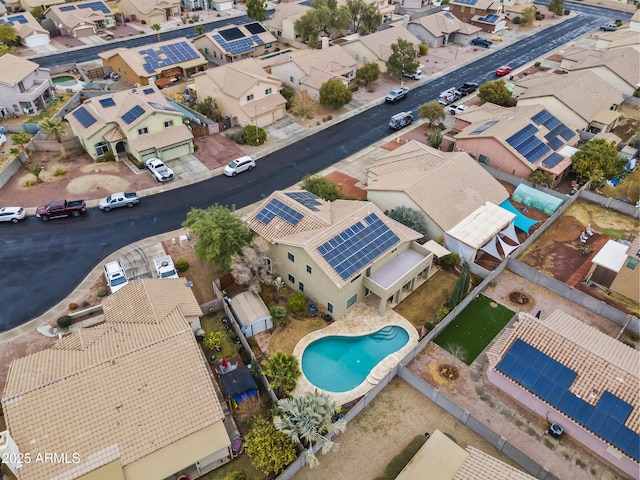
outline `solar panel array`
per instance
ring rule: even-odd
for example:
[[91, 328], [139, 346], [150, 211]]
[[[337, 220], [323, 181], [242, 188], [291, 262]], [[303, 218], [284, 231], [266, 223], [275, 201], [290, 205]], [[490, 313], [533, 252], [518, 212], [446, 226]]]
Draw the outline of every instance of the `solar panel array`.
[[220, 34], [214, 34], [213, 37], [218, 43], [222, 49], [231, 54], [236, 55], [251, 51], [256, 43], [259, 45], [265, 43], [256, 35], [249, 37], [244, 37], [230, 41], [225, 40]]
[[285, 192], [289, 197], [313, 211], [318, 211], [320, 210], [316, 207], [322, 204], [321, 200], [317, 196], [310, 192]]
[[143, 88], [143, 93], [146, 95], [154, 93], [156, 91], [152, 88], [145, 88], [144, 90]]
[[244, 26], [251, 34], [255, 35], [266, 32], [265, 28], [258, 22], [252, 22], [254, 23], [245, 24]]
[[480, 17], [479, 16], [478, 21], [483, 21], [489, 23], [494, 23], [499, 17], [499, 15], [491, 14], [490, 14], [485, 17]]
[[106, 98], [104, 99], [100, 99], [99, 102], [100, 103], [102, 107], [106, 108], [108, 107], [115, 106], [115, 100], [114, 102], [113, 98]]
[[9, 16], [5, 18], [0, 19], [0, 23], [8, 23], [12, 27], [15, 23], [22, 24], [28, 23], [28, 20], [23, 16], [25, 15], [17, 15], [13, 16]]
[[359, 221], [317, 248], [318, 251], [322, 256], [343, 280], [348, 279], [390, 248], [399, 242], [399, 238], [377, 215], [373, 213], [364, 218], [364, 223]]
[[534, 163], [544, 155], [550, 151], [549, 146], [544, 143], [534, 135], [539, 131], [534, 125], [529, 124], [518, 132], [507, 139], [507, 143], [510, 145], [530, 162]]
[[563, 156], [555, 152], [544, 159], [542, 163], [545, 167], [549, 168], [553, 168], [554, 167], [561, 162], [564, 158]]
[[197, 51], [187, 41], [184, 41], [173, 44], [161, 46], [157, 49], [149, 48], [137, 52], [144, 57], [145, 63], [142, 65], [147, 73], [152, 73], [159, 69], [182, 62], [199, 58]]
[[[575, 134], [573, 131], [545, 109], [540, 112], [533, 117], [532, 120], [539, 125], [543, 125], [550, 131], [545, 136], [545, 140], [547, 140], [547, 144], [551, 149], [556, 150], [561, 147], [564, 143], [572, 138]], [[563, 142], [559, 137], [565, 140]]]
[[75, 5], [64, 5], [59, 8], [60, 11], [69, 11], [77, 9]]
[[257, 220], [266, 225], [276, 216], [281, 218], [293, 226], [296, 226], [304, 216], [299, 212], [288, 206], [274, 197], [266, 206], [262, 208], [260, 212], [256, 216]]
[[80, 9], [84, 9], [89, 8], [93, 10], [94, 11], [101, 11], [106, 14], [107, 14], [111, 13], [108, 7], [102, 2], [91, 2], [89, 3], [76, 5]]
[[497, 120], [493, 120], [486, 123], [479, 127], [475, 130], [471, 132], [471, 135], [476, 135], [482, 133], [489, 128], [499, 122]]
[[97, 121], [89, 111], [83, 106], [73, 112], [73, 116], [79, 121], [84, 128], [87, 128], [92, 125]]
[[144, 109], [141, 106], [137, 105], [121, 116], [122, 120], [127, 124], [131, 124], [133, 122], [138, 118], [144, 113]]
[[237, 27], [230, 27], [232, 28], [227, 28], [219, 31], [218, 33], [222, 36], [225, 41], [231, 42], [241, 38], [245, 38], [245, 34]]
[[578, 374], [522, 340], [517, 339], [497, 366], [498, 370], [535, 394], [543, 400], [616, 447], [636, 461], [640, 461], [640, 435], [623, 425], [633, 409], [632, 405], [607, 391], [603, 393], [594, 407], [568, 390]]
[[148, 102], [149, 105], [154, 108], [160, 110], [175, 112], [177, 112], [178, 111], [174, 108], [168, 105], [162, 104], [155, 102]]

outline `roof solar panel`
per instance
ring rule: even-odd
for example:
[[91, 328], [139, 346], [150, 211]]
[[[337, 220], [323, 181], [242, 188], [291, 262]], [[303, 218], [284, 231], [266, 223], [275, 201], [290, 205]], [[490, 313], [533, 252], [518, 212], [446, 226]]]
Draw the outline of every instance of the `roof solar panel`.
[[254, 23], [245, 24], [244, 26], [250, 33], [255, 34], [253, 35], [262, 33], [266, 31], [264, 27], [258, 22], [252, 22]]
[[633, 438], [630, 445], [629, 446], [626, 451], [627, 455], [628, 454], [637, 461], [640, 457], [640, 437], [636, 434]]
[[106, 108], [107, 107], [115, 106], [115, 100], [114, 102], [113, 98], [106, 98], [104, 99], [100, 99], [99, 102], [101, 105], [101, 106]]
[[497, 120], [493, 120], [488, 122], [487, 122], [473, 131], [472, 130], [471, 135], [477, 135], [484, 132], [486, 130], [497, 123], [499, 122]]
[[599, 434], [606, 440], [613, 443], [617, 435], [622, 427], [622, 425], [616, 421], [609, 418], [602, 427]]
[[535, 385], [531, 390], [542, 399], [545, 399], [551, 390], [554, 385], [550, 382], [543, 376], [539, 376], [539, 377]]
[[261, 210], [256, 216], [257, 220], [264, 224], [268, 224], [276, 215], [281, 218], [293, 226], [296, 226], [304, 216], [303, 214], [297, 211], [275, 198], [273, 198]]
[[508, 353], [514, 356], [515, 358], [519, 358], [524, 350], [526, 349], [527, 345], [526, 343], [519, 339], [516, 339], [515, 341], [509, 350]]
[[564, 140], [568, 141], [575, 136], [576, 133], [572, 130], [564, 125], [563, 124], [560, 130], [559, 134]]
[[548, 168], [552, 168], [559, 164], [564, 158], [563, 156], [555, 152], [553, 153], [543, 160], [542, 164], [546, 167]]
[[131, 124], [133, 122], [138, 118], [144, 113], [144, 109], [141, 106], [137, 105], [121, 116], [122, 120], [127, 124]]
[[75, 5], [64, 5], [59, 8], [60, 11], [69, 11], [77, 9]]
[[612, 410], [610, 414], [611, 418], [621, 423], [625, 423], [628, 417], [631, 413], [633, 409], [631, 405], [624, 401], [618, 398], [618, 402]]
[[547, 143], [551, 150], [557, 150], [562, 147], [564, 143], [563, 141], [555, 137], [548, 140]]
[[156, 91], [152, 88], [145, 88], [144, 90], [143, 88], [143, 93], [146, 95], [154, 93]]
[[553, 406], [558, 407], [566, 392], [566, 389], [558, 385], [554, 384], [549, 392], [546, 396], [545, 400]]
[[84, 128], [87, 128], [92, 125], [97, 121], [89, 111], [83, 106], [82, 106], [73, 112], [73, 116], [79, 121]]
[[633, 441], [633, 437], [638, 435], [633, 432], [629, 428], [624, 427], [620, 429], [620, 430], [616, 436], [613, 443], [625, 452], [631, 445]]
[[578, 403], [578, 398], [572, 393], [567, 391], [560, 401], [558, 405], [559, 409], [564, 412], [568, 415], [571, 416]]
[[588, 418], [584, 423], [585, 426], [592, 431], [597, 434], [599, 434], [605, 422], [607, 421], [608, 417], [605, 413], [604, 416], [602, 413], [593, 408]]
[[230, 28], [217, 31], [225, 40], [225, 41], [229, 42], [245, 37], [244, 33], [240, 29], [236, 27], [232, 27]]
[[577, 402], [572, 413], [572, 417], [577, 421], [583, 425], [585, 425], [585, 423], [591, 414], [593, 409], [593, 407], [582, 399], [577, 399]]

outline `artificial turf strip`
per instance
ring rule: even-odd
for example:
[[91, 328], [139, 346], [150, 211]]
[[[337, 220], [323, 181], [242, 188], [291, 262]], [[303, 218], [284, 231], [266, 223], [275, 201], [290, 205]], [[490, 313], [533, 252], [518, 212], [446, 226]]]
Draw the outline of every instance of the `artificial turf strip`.
[[490, 306], [493, 300], [481, 294], [469, 304], [433, 341], [445, 350], [450, 343], [460, 345], [467, 353], [464, 362], [469, 366], [485, 348], [513, 317], [514, 312], [499, 304], [495, 307]]

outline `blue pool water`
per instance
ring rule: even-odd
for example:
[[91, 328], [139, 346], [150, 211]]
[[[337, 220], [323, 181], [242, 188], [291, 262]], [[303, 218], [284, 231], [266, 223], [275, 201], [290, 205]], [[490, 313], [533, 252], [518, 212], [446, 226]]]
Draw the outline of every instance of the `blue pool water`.
[[77, 81], [75, 77], [68, 75], [60, 75], [62, 76], [52, 77], [52, 82], [56, 85], [68, 87], [76, 85]]
[[406, 330], [397, 326], [388, 326], [371, 334], [363, 336], [327, 336], [313, 342], [307, 346], [302, 356], [302, 370], [309, 381], [318, 388], [331, 392], [343, 392], [353, 389], [362, 383], [373, 368], [388, 355], [397, 351], [407, 344], [409, 336]]

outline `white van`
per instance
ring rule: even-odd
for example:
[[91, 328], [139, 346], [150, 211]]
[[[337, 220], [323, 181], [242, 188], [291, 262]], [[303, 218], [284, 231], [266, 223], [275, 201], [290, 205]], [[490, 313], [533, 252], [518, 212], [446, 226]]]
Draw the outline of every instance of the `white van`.
[[236, 159], [227, 165], [224, 169], [224, 174], [227, 176], [234, 176], [246, 170], [252, 170], [255, 166], [255, 161], [249, 156], [244, 156]]
[[104, 273], [109, 289], [112, 294], [123, 287], [128, 284], [129, 280], [122, 266], [118, 260], [105, 264], [104, 269]]

